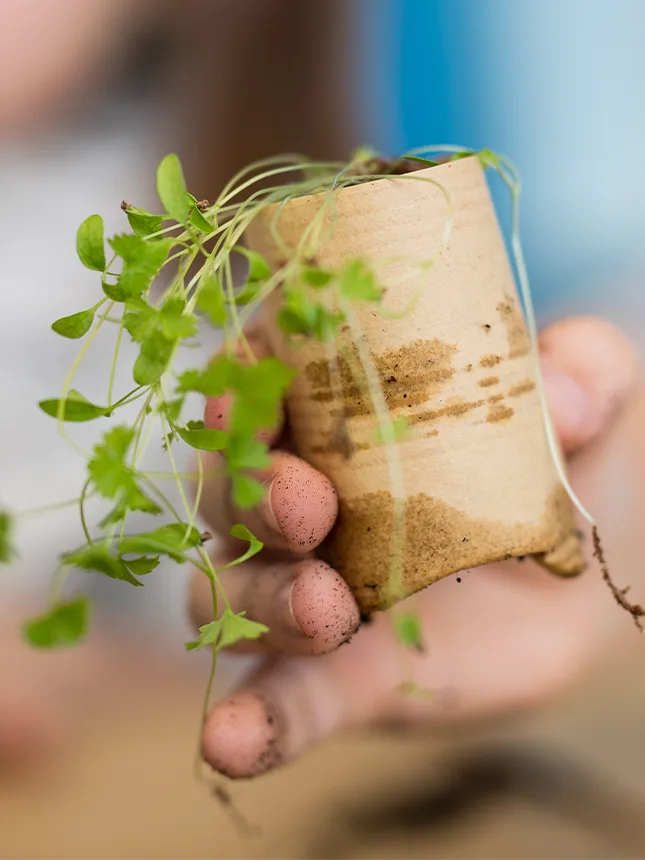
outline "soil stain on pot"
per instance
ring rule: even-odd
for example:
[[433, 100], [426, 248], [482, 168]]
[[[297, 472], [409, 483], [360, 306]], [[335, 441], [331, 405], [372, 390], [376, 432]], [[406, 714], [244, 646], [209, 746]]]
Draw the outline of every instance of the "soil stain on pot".
[[[371, 355], [382, 386], [388, 408], [393, 409], [423, 404], [439, 392], [455, 373], [452, 361], [457, 351], [457, 347], [435, 339], [428, 341], [419, 340], [398, 349]], [[341, 355], [338, 359], [338, 395], [342, 394], [345, 417], [351, 417], [371, 414], [373, 410], [370, 400], [365, 395], [366, 379], [356, 379], [354, 371], [361, 365], [358, 353], [354, 345], [351, 360]], [[309, 362], [305, 369], [306, 377], [312, 389], [311, 399], [321, 402], [330, 402], [338, 399], [333, 383], [332, 372], [327, 360]]]
[[[403, 580], [405, 586], [413, 593], [443, 577], [461, 570], [522, 555], [534, 554], [544, 564], [557, 572], [580, 573], [585, 568], [566, 490], [557, 486], [548, 500], [541, 520], [530, 524], [511, 524], [473, 519], [449, 504], [421, 493], [408, 498], [405, 513], [406, 532], [404, 541]], [[339, 520], [321, 549], [320, 555], [340, 572], [353, 590], [363, 613], [387, 608], [391, 603], [389, 587], [394, 508], [391, 493], [379, 490], [341, 503]], [[556, 552], [560, 546], [567, 550], [564, 554]]]
[[524, 356], [529, 352], [530, 344], [523, 317], [515, 299], [509, 295], [505, 295], [504, 300], [498, 304], [497, 309], [503, 323], [506, 327], [509, 351], [508, 358], [512, 359]]

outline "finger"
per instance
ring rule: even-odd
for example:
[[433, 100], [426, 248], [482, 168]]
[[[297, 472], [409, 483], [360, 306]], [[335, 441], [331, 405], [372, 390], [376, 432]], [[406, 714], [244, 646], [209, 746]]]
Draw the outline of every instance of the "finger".
[[[293, 562], [275, 555], [267, 561], [255, 559], [220, 576], [221, 583], [235, 613], [244, 610], [248, 618], [269, 626], [269, 632], [259, 639], [242, 643], [236, 650], [305, 654], [321, 654], [330, 652], [349, 640], [359, 627], [360, 615], [357, 605], [348, 586], [336, 572], [325, 563], [314, 558]], [[211, 621], [213, 614], [210, 586], [205, 576], [196, 574], [191, 587], [190, 609], [193, 620], [198, 627]]]
[[590, 443], [606, 430], [633, 388], [636, 377], [637, 364], [634, 351], [627, 337], [612, 325], [600, 319], [590, 318], [575, 318], [557, 323], [546, 330], [540, 337], [541, 361], [547, 399], [564, 452], [572, 453]]
[[309, 746], [324, 739], [336, 731], [367, 719], [375, 707], [376, 700], [395, 682], [399, 658], [394, 647], [386, 651], [371, 648], [371, 630], [363, 629], [355, 638], [350, 647], [313, 660], [307, 657], [281, 658], [270, 661], [249, 679], [242, 689], [214, 707], [207, 720], [202, 736], [202, 755], [213, 768], [231, 779], [250, 778], [272, 769], [296, 756]]
[[270, 467], [259, 475], [266, 488], [264, 500], [254, 509], [242, 511], [236, 509], [230, 500], [228, 480], [224, 477], [211, 479], [205, 482], [200, 510], [208, 525], [221, 535], [227, 535], [232, 525], [239, 523], [246, 525], [268, 548], [287, 550], [304, 555], [316, 548], [331, 530], [338, 512], [337, 495], [331, 482], [313, 467], [288, 452], [272, 452]]

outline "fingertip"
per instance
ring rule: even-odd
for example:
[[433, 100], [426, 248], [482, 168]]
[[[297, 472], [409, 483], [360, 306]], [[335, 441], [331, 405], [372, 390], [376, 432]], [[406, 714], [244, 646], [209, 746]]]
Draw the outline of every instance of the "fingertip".
[[280, 532], [286, 539], [289, 549], [298, 553], [307, 553], [316, 548], [328, 534], [335, 522], [338, 512], [338, 498], [332, 483], [324, 475], [302, 460], [285, 452], [276, 452], [273, 457], [273, 480], [271, 485], [269, 502], [272, 515]]
[[204, 411], [204, 428], [209, 429], [225, 430], [226, 425], [230, 408], [230, 398], [226, 396], [207, 398]]
[[634, 348], [627, 336], [607, 321], [591, 317], [585, 317], [560, 321], [545, 331], [540, 338], [542, 369], [547, 397], [564, 451], [572, 451], [590, 442], [603, 431], [632, 390], [635, 383], [638, 365]]
[[303, 563], [301, 571], [297, 577], [291, 593], [291, 610], [298, 628], [311, 640], [313, 653], [326, 653], [334, 650], [349, 640], [358, 629], [360, 624], [360, 612], [349, 587], [336, 571], [324, 562], [315, 560]]
[[221, 774], [232, 779], [250, 778], [272, 769], [281, 763], [282, 759], [279, 742], [281, 721], [275, 711], [263, 697], [257, 693], [246, 690], [215, 706], [208, 717], [202, 736], [202, 754], [205, 761]]

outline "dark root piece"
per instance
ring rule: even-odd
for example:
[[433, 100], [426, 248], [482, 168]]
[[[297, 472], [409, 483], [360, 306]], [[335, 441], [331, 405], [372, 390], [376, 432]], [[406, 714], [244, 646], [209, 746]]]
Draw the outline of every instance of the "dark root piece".
[[632, 604], [627, 598], [627, 594], [631, 586], [621, 589], [617, 587], [610, 575], [597, 529], [594, 525], [592, 530], [593, 550], [594, 557], [598, 560], [601, 570], [603, 579], [609, 588], [617, 604], [631, 615], [634, 622], [639, 631], [643, 632], [643, 626], [641, 619], [645, 614], [645, 609], [639, 604]]

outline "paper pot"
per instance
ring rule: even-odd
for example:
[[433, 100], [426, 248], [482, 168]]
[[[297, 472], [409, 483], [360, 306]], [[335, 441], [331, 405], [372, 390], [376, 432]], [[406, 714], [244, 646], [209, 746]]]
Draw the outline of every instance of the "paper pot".
[[[355, 306], [355, 316], [391, 415], [406, 417], [408, 428], [396, 447], [403, 486], [392, 484], [385, 447], [378, 439], [376, 418], [356, 367], [356, 339], [344, 325], [339, 341], [338, 375], [330, 372], [329, 354], [319, 342], [290, 345], [274, 320], [281, 301], [279, 289], [267, 302], [269, 334], [276, 355], [300, 370], [288, 398], [289, 421], [298, 453], [334, 481], [341, 502], [338, 523], [320, 552], [349, 583], [364, 613], [387, 607], [402, 597], [457, 571], [512, 557], [533, 555], [554, 573], [573, 576], [585, 568], [570, 502], [559, 480], [547, 444], [536, 383], [536, 372], [512, 273], [479, 159], [472, 157], [415, 172], [414, 178], [390, 178], [345, 188], [335, 194], [335, 214], [327, 218], [315, 259], [321, 267], [334, 269], [353, 257], [368, 261], [386, 292], [384, 304], [391, 318], [384, 318], [373, 305]], [[291, 200], [281, 210], [267, 209], [250, 225], [248, 245], [265, 255], [273, 269], [282, 266], [327, 197], [322, 194]], [[404, 539], [399, 581], [403, 589], [391, 587], [395, 497], [404, 499]], [[424, 177], [441, 184], [449, 196], [454, 221], [447, 249], [439, 256], [448, 208], [442, 192]], [[280, 231], [281, 247], [276, 247], [270, 223]], [[418, 293], [418, 300], [406, 314], [396, 317]]]

